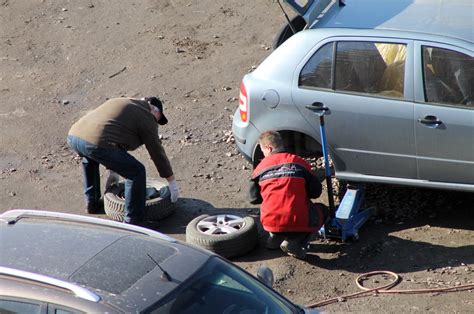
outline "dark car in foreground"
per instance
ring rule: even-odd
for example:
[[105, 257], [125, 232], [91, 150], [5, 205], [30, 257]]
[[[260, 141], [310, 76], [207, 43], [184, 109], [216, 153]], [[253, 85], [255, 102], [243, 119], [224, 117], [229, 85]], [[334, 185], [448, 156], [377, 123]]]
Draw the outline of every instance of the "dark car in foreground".
[[315, 311], [300, 308], [270, 288], [273, 277], [269, 268], [264, 268], [259, 280], [233, 264], [213, 253], [181, 242], [155, 231], [108, 220], [54, 212], [31, 210], [11, 210], [0, 215], [0, 313], [197, 313], [306, 313]]

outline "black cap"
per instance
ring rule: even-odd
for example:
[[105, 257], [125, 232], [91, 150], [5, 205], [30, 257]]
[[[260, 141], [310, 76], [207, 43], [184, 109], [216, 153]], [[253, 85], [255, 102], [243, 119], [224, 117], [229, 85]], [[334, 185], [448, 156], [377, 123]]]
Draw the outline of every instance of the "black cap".
[[161, 117], [159, 121], [158, 119], [158, 124], [163, 125], [167, 124], [168, 123], [168, 119], [165, 116], [163, 110], [163, 106], [162, 102], [159, 98], [155, 97], [145, 97], [145, 100], [150, 104], [157, 107], [160, 111], [161, 113]]

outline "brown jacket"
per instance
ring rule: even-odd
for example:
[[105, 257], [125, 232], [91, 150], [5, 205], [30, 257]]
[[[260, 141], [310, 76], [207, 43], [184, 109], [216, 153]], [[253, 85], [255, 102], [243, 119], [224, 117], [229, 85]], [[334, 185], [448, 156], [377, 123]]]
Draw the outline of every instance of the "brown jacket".
[[155, 118], [150, 111], [148, 103], [143, 100], [127, 98], [113, 98], [88, 113], [73, 125], [69, 131], [69, 135], [73, 135], [99, 147], [109, 147], [116, 145], [128, 151], [132, 151], [144, 144], [150, 155], [161, 177], [165, 178], [174, 174], [158, 135], [158, 124]]

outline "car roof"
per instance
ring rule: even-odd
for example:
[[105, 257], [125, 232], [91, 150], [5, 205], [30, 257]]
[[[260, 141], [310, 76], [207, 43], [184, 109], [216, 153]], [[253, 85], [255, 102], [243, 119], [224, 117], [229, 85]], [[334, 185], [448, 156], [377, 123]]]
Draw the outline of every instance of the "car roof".
[[[146, 308], [171, 291], [188, 278], [207, 261], [212, 254], [190, 246], [150, 230], [95, 218], [72, 215], [41, 216], [40, 211], [26, 211], [33, 215], [18, 215], [13, 219], [10, 211], [0, 216], [0, 237], [2, 241], [0, 248], [0, 266], [37, 274], [76, 284], [89, 289], [100, 296], [102, 300], [126, 310]], [[165, 270], [171, 280], [162, 275]]]
[[[351, 40], [352, 37], [355, 40], [370, 40], [371, 37], [375, 40], [397, 39], [408, 40], [421, 40], [436, 43], [447, 44], [468, 49], [471, 44], [465, 41], [454, 38], [448, 38], [437, 35], [423, 34], [412, 32], [404, 32], [389, 30], [334, 28], [322, 28], [320, 29], [309, 29], [298, 32], [287, 40], [272, 53], [252, 72], [246, 75], [249, 77], [253, 77], [268, 81], [272, 81], [273, 84], [287, 84], [293, 80], [294, 72], [288, 69], [295, 70], [300, 63], [317, 44], [322, 41], [328, 39], [338, 39]], [[274, 66], [278, 64], [283, 64], [286, 66]]]
[[[330, 9], [320, 16], [310, 15], [309, 9], [305, 16], [311, 28], [357, 28], [408, 31], [431, 34], [435, 34], [457, 38], [472, 42], [474, 41], [473, 23], [474, 19], [474, 5], [473, 0], [385, 0], [346, 0], [344, 6], [339, 6], [334, 0], [330, 5]], [[314, 1], [314, 5], [321, 1]]]

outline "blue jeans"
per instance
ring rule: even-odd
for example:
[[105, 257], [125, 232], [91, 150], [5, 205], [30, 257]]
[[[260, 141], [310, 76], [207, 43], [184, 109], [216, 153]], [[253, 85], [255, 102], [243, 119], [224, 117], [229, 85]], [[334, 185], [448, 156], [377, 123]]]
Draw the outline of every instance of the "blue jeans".
[[123, 149], [118, 147], [102, 148], [88, 142], [77, 137], [69, 135], [67, 139], [68, 145], [82, 157], [82, 161], [84, 177], [84, 191], [86, 202], [90, 203], [99, 201], [101, 196], [100, 185], [100, 176], [99, 165], [101, 164], [107, 168], [117, 173], [125, 179], [125, 213], [124, 222], [131, 223], [142, 220], [144, 215], [146, 198], [146, 171], [144, 165]]

